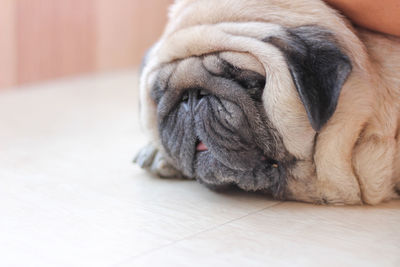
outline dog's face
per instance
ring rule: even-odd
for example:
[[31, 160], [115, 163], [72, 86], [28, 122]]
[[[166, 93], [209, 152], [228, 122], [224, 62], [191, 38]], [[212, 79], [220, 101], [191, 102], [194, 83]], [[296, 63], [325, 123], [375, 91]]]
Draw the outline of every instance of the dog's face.
[[[159, 134], [164, 149], [176, 168], [182, 171], [185, 176], [194, 177], [207, 185], [218, 186], [234, 183], [248, 190], [270, 189], [278, 194], [283, 188], [284, 164], [291, 164], [293, 158], [285, 149], [279, 134], [270, 122], [263, 106], [262, 97], [266, 83], [263, 75], [254, 71], [240, 68], [223, 59], [220, 54], [210, 54], [173, 63], [163, 68], [152, 91], [152, 95], [157, 104]], [[279, 160], [282, 164], [278, 165]]]
[[[152, 72], [152, 77], [147, 84], [150, 100], [155, 106], [156, 127], [166, 159], [187, 177], [195, 178], [203, 183], [212, 187], [219, 187], [234, 184], [246, 190], [263, 190], [281, 198], [287, 194], [288, 180], [302, 178], [314, 175], [313, 153], [315, 136], [328, 121], [335, 111], [341, 89], [351, 71], [350, 60], [340, 48], [331, 32], [315, 25], [290, 28], [279, 27], [279, 31], [275, 31], [256, 41], [265, 43], [268, 60], [260, 60], [260, 56], [243, 51], [229, 51], [214, 49], [208, 52], [177, 59], [162, 64]], [[179, 49], [190, 50], [190, 42], [188, 46], [182, 45]]]

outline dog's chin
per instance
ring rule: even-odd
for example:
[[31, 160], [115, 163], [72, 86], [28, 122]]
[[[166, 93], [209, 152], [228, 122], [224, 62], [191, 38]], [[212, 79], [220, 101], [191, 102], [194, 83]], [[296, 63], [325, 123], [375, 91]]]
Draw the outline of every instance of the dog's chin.
[[229, 185], [235, 185], [247, 191], [265, 191], [273, 193], [275, 197], [281, 194], [281, 189], [280, 178], [282, 174], [277, 164], [270, 162], [261, 155], [258, 151], [254, 151], [251, 162], [248, 166], [239, 168], [235, 166], [243, 165], [243, 161], [249, 161], [249, 157], [244, 157], [242, 162], [231, 162], [230, 167], [220, 161], [219, 158], [225, 158], [229, 159], [230, 155], [219, 155], [209, 149], [205, 151], [197, 151], [195, 155], [194, 168], [194, 175], [197, 180], [213, 189], [219, 189], [224, 188]]
[[[233, 185], [238, 187], [247, 191], [262, 191], [270, 194], [277, 198], [282, 198], [284, 193], [285, 185], [285, 169], [275, 161], [265, 157], [261, 149], [255, 146], [248, 149], [240, 149], [230, 152], [223, 149], [218, 145], [206, 144], [194, 134], [190, 132], [186, 134], [190, 138], [183, 138], [187, 140], [179, 145], [180, 149], [184, 153], [179, 153], [182, 157], [174, 157], [168, 156], [171, 163], [187, 177], [198, 180], [201, 183], [213, 190], [223, 190]], [[205, 140], [210, 140], [209, 136], [202, 134]]]
[[228, 142], [219, 143], [217, 138], [197, 128], [185, 127], [185, 134], [179, 139], [183, 142], [167, 142], [171, 139], [164, 139], [163, 144], [169, 161], [188, 178], [195, 179], [213, 189], [219, 189], [224, 188], [230, 185], [235, 185], [247, 191], [266, 191], [278, 198], [282, 197], [283, 192], [285, 185], [285, 170], [281, 165], [265, 156], [262, 149], [253, 144], [246, 147], [240, 144], [235, 146], [233, 142], [227, 150]]

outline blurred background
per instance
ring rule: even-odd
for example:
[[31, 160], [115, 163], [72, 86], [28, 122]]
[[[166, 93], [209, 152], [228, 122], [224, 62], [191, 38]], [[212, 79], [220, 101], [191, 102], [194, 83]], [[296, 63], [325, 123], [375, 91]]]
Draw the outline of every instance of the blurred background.
[[0, 0], [0, 91], [26, 84], [30, 84], [65, 77], [101, 72], [113, 71], [121, 69], [134, 68], [138, 66], [146, 50], [161, 34], [167, 18], [167, 8], [174, 0], [26, 0]]

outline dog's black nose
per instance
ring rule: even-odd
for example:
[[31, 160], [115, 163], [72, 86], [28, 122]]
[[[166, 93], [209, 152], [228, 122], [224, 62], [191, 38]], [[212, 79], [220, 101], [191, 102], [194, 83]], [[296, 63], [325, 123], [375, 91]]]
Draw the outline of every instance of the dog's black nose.
[[209, 92], [203, 89], [189, 89], [191, 90], [187, 90], [182, 96], [182, 98], [181, 100], [183, 105], [186, 110], [188, 110], [191, 108], [195, 108], [201, 100], [204, 97], [209, 95]]

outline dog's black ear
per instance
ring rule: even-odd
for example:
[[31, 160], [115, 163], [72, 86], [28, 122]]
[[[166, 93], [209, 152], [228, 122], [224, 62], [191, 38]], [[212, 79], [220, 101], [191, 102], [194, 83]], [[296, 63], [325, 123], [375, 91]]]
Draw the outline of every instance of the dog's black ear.
[[264, 40], [276, 46], [282, 51], [286, 58], [288, 66], [301, 100], [304, 105], [311, 124], [315, 131], [319, 131], [332, 116], [336, 108], [341, 89], [352, 69], [350, 60], [339, 48], [332, 34], [328, 31], [316, 26], [302, 26], [296, 28], [288, 29], [286, 35], [269, 37]]

